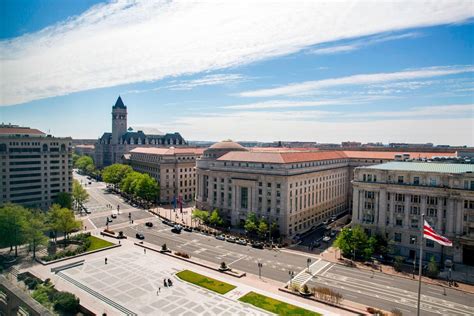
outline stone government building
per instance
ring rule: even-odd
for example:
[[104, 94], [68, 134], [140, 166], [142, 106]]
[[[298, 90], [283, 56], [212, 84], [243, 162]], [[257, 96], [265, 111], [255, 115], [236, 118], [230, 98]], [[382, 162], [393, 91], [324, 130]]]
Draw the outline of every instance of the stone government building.
[[119, 95], [115, 104], [112, 108], [112, 132], [105, 132], [99, 139], [95, 145], [95, 155], [94, 160], [97, 167], [100, 168], [116, 163], [122, 162], [122, 156], [137, 147], [167, 147], [171, 146], [178, 147], [187, 146], [187, 143], [179, 133], [167, 133], [163, 135], [154, 135], [146, 134], [142, 131], [134, 131], [131, 127], [127, 127], [127, 108]]
[[[223, 217], [230, 221], [232, 225], [241, 225], [245, 220], [249, 212], [255, 212], [259, 218], [264, 218], [269, 222], [275, 221], [282, 235], [288, 237], [303, 233], [330, 217], [344, 212], [350, 209], [352, 204], [352, 185], [353, 171], [356, 167], [374, 165], [395, 160], [403, 156], [400, 152], [323, 150], [316, 150], [309, 148], [246, 148], [232, 141], [224, 141], [215, 144], [204, 151], [203, 155], [196, 163], [197, 186], [196, 191], [196, 207], [207, 210], [218, 209]], [[430, 159], [434, 156], [453, 156], [453, 153], [405, 152], [405, 157], [409, 156], [414, 159]]]

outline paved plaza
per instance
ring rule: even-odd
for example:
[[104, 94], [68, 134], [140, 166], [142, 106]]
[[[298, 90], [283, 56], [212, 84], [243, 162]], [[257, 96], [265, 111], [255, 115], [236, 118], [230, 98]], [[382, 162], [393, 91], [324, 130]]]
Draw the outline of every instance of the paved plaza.
[[[179, 265], [165, 257], [154, 253], [144, 254], [140, 249], [132, 250], [125, 251], [121, 251], [107, 256], [108, 261], [105, 265], [104, 257], [87, 260], [84, 265], [62, 271], [62, 273], [89, 288], [97, 292], [138, 315], [267, 315], [271, 315], [248, 305], [179, 280], [174, 274], [183, 269], [178, 269]], [[174, 286], [168, 288], [163, 286], [163, 278], [171, 278]], [[114, 313], [122, 314], [111, 306], [110, 310]]]

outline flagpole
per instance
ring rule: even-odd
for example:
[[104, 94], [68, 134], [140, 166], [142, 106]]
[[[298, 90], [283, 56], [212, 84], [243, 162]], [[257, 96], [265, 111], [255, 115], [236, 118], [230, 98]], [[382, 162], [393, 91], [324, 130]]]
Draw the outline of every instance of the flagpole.
[[418, 290], [417, 310], [417, 316], [420, 316], [420, 305], [421, 291], [421, 287], [422, 267], [422, 256], [423, 248], [424, 228], [424, 214], [421, 214], [421, 222], [420, 243], [419, 266], [419, 271]]

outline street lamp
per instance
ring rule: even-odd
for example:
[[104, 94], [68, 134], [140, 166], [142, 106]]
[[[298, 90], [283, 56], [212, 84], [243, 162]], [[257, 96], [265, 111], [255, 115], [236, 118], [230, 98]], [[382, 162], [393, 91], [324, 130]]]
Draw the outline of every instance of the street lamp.
[[[415, 278], [416, 264], [416, 249], [415, 252], [413, 262], [413, 271], [412, 276], [413, 280]], [[414, 245], [416, 243], [416, 239], [415, 237], [411, 237], [411, 241], [413, 242]]]
[[258, 261], [259, 275], [260, 280], [261, 278], [261, 269], [263, 266], [263, 264], [259, 262]]
[[311, 258], [307, 258], [307, 269], [309, 273], [309, 267], [311, 262]]

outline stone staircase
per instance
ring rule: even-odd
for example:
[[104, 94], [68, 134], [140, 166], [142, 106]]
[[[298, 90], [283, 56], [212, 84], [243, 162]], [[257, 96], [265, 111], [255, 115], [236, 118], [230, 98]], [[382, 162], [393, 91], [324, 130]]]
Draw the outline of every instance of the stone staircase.
[[60, 271], [56, 273], [59, 277], [60, 277], [69, 282], [93, 296], [97, 298], [107, 304], [113, 307], [128, 316], [136, 316], [139, 315], [131, 311], [125, 307], [117, 303], [97, 292], [85, 285], [72, 278]]

